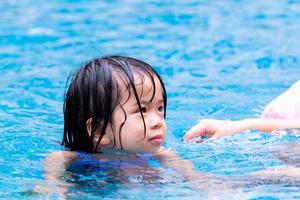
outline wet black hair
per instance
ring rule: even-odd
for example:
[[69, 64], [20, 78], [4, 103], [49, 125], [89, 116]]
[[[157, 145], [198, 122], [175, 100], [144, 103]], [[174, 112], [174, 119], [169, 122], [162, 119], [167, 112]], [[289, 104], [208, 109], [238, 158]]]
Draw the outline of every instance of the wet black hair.
[[[126, 113], [121, 104], [121, 84], [126, 86], [129, 95], [127, 101], [131, 95], [134, 95], [144, 124], [144, 134], [146, 134], [146, 126], [142, 111], [141, 104], [137, 93], [134, 75], [137, 74], [142, 78], [146, 76], [150, 78], [153, 86], [151, 102], [155, 95], [155, 87], [154, 76], [159, 79], [162, 89], [162, 93], [164, 108], [164, 117], [166, 117], [167, 97], [165, 87], [161, 78], [154, 68], [148, 64], [140, 60], [133, 58], [121, 56], [104, 56], [106, 57], [96, 58], [84, 65], [69, 78], [67, 83], [70, 83], [65, 95], [64, 106], [63, 110], [64, 116], [64, 131], [62, 144], [71, 150], [77, 150], [91, 152], [97, 152], [98, 146], [107, 128], [109, 123], [112, 123], [112, 114], [117, 106], [124, 112], [125, 119], [121, 124], [119, 131], [119, 138], [123, 126], [127, 118]], [[94, 144], [94, 138], [97, 130], [101, 132], [96, 146]], [[87, 121], [90, 120], [91, 126], [91, 132], [89, 135], [87, 128]], [[113, 145], [116, 145], [115, 140]], [[132, 89], [133, 94], [130, 93]]]

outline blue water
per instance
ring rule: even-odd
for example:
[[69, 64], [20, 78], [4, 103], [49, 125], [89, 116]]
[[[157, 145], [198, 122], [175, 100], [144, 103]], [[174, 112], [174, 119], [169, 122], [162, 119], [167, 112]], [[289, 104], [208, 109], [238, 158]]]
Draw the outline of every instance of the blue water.
[[[258, 116], [263, 106], [286, 89], [300, 77], [300, 0], [277, 0], [253, 1], [237, 0], [219, 1], [189, 0], [161, 1], [157, 0], [141, 1], [91, 1], [75, 0], [27, 1], [3, 0], [0, 4], [0, 131], [0, 199], [44, 199], [47, 195], [36, 192], [37, 185], [44, 185], [43, 168], [43, 161], [49, 153], [62, 149], [58, 142], [62, 137], [63, 126], [62, 107], [66, 79], [72, 70], [94, 57], [110, 54], [120, 54], [138, 58], [154, 65], [165, 81], [169, 99], [167, 122], [169, 128], [165, 146], [170, 147], [183, 158], [191, 160], [197, 171], [207, 172], [224, 177], [230, 182], [237, 183], [236, 192], [224, 192], [216, 197], [242, 199], [298, 199], [300, 195], [299, 180], [268, 182], [254, 180], [246, 183], [234, 177], [285, 164], [268, 150], [272, 146], [298, 141], [298, 137], [292, 134], [280, 135], [268, 135], [253, 131], [202, 144], [182, 144], [182, 135], [201, 118], [237, 119]], [[148, 163], [151, 168], [147, 172], [136, 168], [132, 176], [122, 171], [121, 164], [111, 170], [96, 165], [94, 170], [71, 171], [63, 177], [65, 181], [74, 183], [67, 194], [67, 199], [190, 199], [209, 198], [204, 190], [194, 190], [187, 181], [176, 177], [176, 172], [164, 167], [154, 159], [141, 157], [140, 160]]]

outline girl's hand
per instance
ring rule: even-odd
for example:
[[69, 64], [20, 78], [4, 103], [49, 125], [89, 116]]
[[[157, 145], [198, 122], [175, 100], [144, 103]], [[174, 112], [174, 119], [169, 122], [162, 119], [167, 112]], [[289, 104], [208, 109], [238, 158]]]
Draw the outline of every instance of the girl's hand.
[[194, 138], [198, 136], [202, 136], [211, 138], [213, 139], [226, 136], [235, 133], [234, 129], [234, 125], [235, 125], [233, 121], [222, 120], [208, 119], [203, 119], [186, 133], [184, 137], [184, 142], [187, 142]]

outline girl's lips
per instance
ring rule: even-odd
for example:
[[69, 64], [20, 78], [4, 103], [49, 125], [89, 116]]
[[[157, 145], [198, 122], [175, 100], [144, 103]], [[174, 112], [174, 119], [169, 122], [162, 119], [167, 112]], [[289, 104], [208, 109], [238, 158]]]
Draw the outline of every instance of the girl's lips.
[[150, 139], [151, 142], [158, 144], [162, 144], [163, 140], [162, 135], [158, 135], [156, 136], [155, 136], [151, 138]]

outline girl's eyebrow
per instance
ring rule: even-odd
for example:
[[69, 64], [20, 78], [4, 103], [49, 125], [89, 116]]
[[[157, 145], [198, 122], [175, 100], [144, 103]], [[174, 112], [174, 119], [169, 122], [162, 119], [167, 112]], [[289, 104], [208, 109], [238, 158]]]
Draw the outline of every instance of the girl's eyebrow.
[[[153, 102], [152, 100], [152, 102], [143, 100], [141, 100], [140, 103], [143, 104], [149, 104]], [[165, 100], [161, 99], [157, 101], [157, 105], [158, 104], [164, 103], [162, 102]]]
[[164, 102], [164, 101], [165, 100], [161, 99], [156, 103], [160, 104]]

